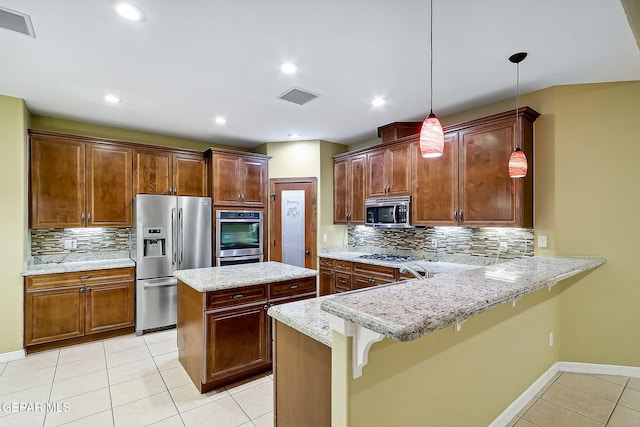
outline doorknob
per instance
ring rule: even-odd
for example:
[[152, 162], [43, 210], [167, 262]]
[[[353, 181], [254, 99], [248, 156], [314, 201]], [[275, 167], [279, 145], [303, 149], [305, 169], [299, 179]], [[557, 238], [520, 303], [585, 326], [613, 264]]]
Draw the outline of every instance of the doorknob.
[[307, 255], [311, 254], [310, 253], [310, 250], [306, 250], [305, 253]]

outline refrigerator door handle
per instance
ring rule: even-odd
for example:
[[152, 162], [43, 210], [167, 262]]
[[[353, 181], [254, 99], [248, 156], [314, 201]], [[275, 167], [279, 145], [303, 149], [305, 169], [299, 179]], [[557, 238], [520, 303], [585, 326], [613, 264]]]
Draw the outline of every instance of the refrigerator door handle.
[[172, 207], [171, 212], [171, 226], [172, 254], [172, 265], [175, 265], [177, 260], [177, 251], [176, 244], [177, 246], [176, 235], [176, 209]]
[[181, 266], [184, 260], [183, 254], [184, 250], [184, 239], [183, 241], [184, 233], [184, 222], [183, 224], [184, 217], [183, 212], [183, 208], [181, 208], [180, 207], [178, 216], [179, 220], [179, 231], [180, 235], [179, 250], [179, 262], [180, 266]]

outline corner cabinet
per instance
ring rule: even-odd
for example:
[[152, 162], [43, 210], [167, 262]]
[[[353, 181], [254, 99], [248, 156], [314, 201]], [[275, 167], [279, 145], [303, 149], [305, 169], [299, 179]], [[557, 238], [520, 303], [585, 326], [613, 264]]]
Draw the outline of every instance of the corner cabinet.
[[209, 149], [205, 154], [207, 158], [209, 170], [209, 188], [214, 206], [263, 208], [267, 205], [268, 183], [268, 161], [270, 157], [256, 154], [217, 149]]
[[131, 226], [132, 214], [131, 208], [132, 192], [132, 149], [122, 145], [85, 141], [85, 138], [30, 131], [30, 228], [62, 227], [119, 226]]
[[134, 149], [134, 194], [149, 194], [192, 196], [205, 197], [207, 192], [206, 163], [203, 154], [177, 151], [145, 149]]
[[[417, 225], [506, 226], [533, 227], [533, 123], [540, 114], [527, 107], [518, 110], [517, 121], [515, 110], [445, 128], [445, 150], [442, 157], [427, 160], [420, 156], [419, 142], [414, 141], [412, 205], [412, 224]], [[518, 143], [528, 158], [529, 172], [524, 179], [511, 179], [508, 173], [508, 160]]]
[[361, 155], [345, 157], [334, 157], [334, 224], [364, 224], [365, 175], [366, 159], [366, 155]]
[[25, 278], [24, 301], [24, 344], [27, 349], [40, 344], [57, 343], [64, 346], [64, 340], [86, 337], [89, 341], [91, 336], [110, 331], [132, 332], [134, 324], [134, 268], [129, 268], [112, 269], [31, 276]]

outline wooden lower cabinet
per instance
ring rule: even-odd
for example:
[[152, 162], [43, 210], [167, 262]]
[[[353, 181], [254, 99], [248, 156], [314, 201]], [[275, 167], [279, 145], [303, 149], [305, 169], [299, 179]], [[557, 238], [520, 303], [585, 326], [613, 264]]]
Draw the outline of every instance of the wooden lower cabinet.
[[298, 279], [206, 292], [199, 292], [178, 279], [177, 327], [179, 360], [200, 392], [203, 393], [272, 369], [272, 335], [271, 322], [266, 310], [273, 305], [291, 302], [316, 296], [316, 277]]
[[122, 268], [120, 269], [101, 270], [31, 276], [25, 278], [24, 344], [27, 349], [40, 344], [55, 343], [61, 346], [78, 342], [68, 340], [85, 337], [89, 340], [101, 338], [98, 334], [105, 332], [121, 330], [123, 334], [132, 331], [134, 324], [134, 268]]
[[320, 296], [325, 295], [372, 287], [385, 284], [393, 283], [398, 281], [405, 280], [408, 276], [400, 274], [397, 268], [364, 263], [339, 260], [335, 260], [331, 258], [320, 257]]
[[299, 332], [280, 322], [275, 321], [274, 392], [274, 418], [276, 427], [291, 427], [308, 426], [327, 427], [331, 425], [331, 348]]

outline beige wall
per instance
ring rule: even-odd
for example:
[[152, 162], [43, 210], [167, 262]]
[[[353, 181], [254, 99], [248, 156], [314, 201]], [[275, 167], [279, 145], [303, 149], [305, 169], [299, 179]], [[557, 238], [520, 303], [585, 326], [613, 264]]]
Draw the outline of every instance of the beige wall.
[[209, 147], [229, 148], [234, 150], [247, 151], [243, 148], [226, 146], [207, 141], [202, 141], [133, 130], [62, 119], [43, 116], [39, 116], [33, 115], [31, 122], [31, 128], [39, 130], [111, 139], [130, 142], [176, 148], [182, 148], [205, 151]]
[[3, 224], [2, 239], [0, 246], [0, 257], [2, 264], [0, 271], [0, 311], [2, 315], [2, 322], [0, 326], [0, 354], [17, 351], [23, 349], [23, 281], [21, 275], [24, 261], [29, 251], [28, 246], [27, 220], [28, 204], [27, 199], [28, 153], [26, 131], [29, 124], [29, 113], [22, 99], [14, 98], [0, 95], [0, 142], [2, 140], [3, 166], [0, 170], [0, 181], [4, 183], [0, 198], [2, 209], [0, 213], [0, 224]]
[[[640, 234], [634, 222], [640, 207], [640, 168], [635, 164], [640, 155], [640, 101], [640, 81], [598, 84], [559, 86], [523, 95], [520, 105], [528, 105], [543, 115], [535, 123], [535, 233], [548, 235], [549, 249], [536, 248], [536, 254], [604, 256], [608, 263], [591, 273], [563, 282], [548, 295], [544, 290], [522, 299], [516, 308], [504, 306], [463, 324], [463, 335], [455, 335], [449, 328], [411, 343], [386, 342], [373, 345], [362, 379], [350, 381], [333, 395], [352, 425], [368, 425], [375, 420], [385, 426], [386, 409], [395, 405], [394, 414], [402, 414], [402, 425], [422, 425], [417, 420], [435, 420], [434, 425], [485, 425], [493, 419], [555, 361], [567, 361], [640, 366], [640, 344], [637, 329], [640, 324], [640, 272], [637, 266], [637, 244]], [[512, 109], [515, 103], [512, 99], [444, 118], [445, 125], [461, 122]], [[553, 351], [549, 350], [547, 342], [550, 327], [554, 330], [555, 342]], [[454, 407], [464, 407], [469, 416], [455, 411]], [[339, 353], [347, 351], [337, 340]], [[347, 358], [333, 357], [337, 363]], [[531, 305], [524, 310], [521, 303]], [[347, 369], [338, 365], [337, 371]]]

